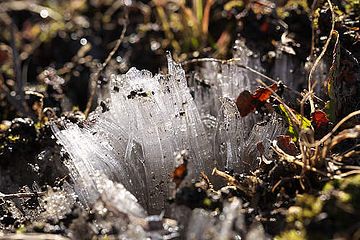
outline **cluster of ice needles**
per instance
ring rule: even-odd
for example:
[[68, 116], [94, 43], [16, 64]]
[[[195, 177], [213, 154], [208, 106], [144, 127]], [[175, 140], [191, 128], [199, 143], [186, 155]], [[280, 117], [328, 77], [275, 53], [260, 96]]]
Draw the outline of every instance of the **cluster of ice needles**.
[[[137, 218], [144, 217], [148, 214], [158, 214], [168, 208], [167, 200], [174, 190], [174, 184], [171, 180], [171, 172], [181, 163], [175, 155], [185, 150], [188, 161], [188, 179], [196, 179], [202, 171], [210, 175], [213, 167], [241, 172], [252, 170], [259, 164], [259, 153], [256, 148], [256, 143], [262, 142], [265, 148], [269, 148], [269, 141], [285, 130], [274, 114], [268, 117], [267, 121], [261, 122], [253, 115], [241, 119], [234, 100], [241, 91], [254, 89], [253, 73], [248, 72], [235, 64], [207, 63], [190, 77], [185, 75], [183, 68], [168, 56], [168, 73], [152, 75], [149, 71], [132, 68], [124, 75], [111, 75], [109, 99], [104, 100], [81, 126], [68, 122], [60, 129], [54, 125], [53, 130], [59, 143], [69, 155], [67, 164], [75, 191], [81, 202], [87, 206], [92, 206], [101, 198], [111, 205], [110, 209], [128, 214]], [[239, 52], [243, 65], [256, 65], [257, 61], [249, 57], [247, 48]], [[204, 215], [203, 211], [198, 214]]]

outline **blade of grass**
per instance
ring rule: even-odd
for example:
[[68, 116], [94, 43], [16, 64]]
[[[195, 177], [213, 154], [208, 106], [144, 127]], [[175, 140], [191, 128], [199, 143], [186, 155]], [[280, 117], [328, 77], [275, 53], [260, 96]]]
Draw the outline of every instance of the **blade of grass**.
[[203, 18], [203, 0], [193, 0], [193, 4], [194, 10], [195, 11], [198, 23], [201, 23]]
[[204, 15], [202, 19], [202, 32], [205, 36], [205, 38], [208, 34], [208, 30], [210, 18], [210, 12], [211, 8], [214, 3], [214, 1], [212, 0], [207, 0], [204, 10]]

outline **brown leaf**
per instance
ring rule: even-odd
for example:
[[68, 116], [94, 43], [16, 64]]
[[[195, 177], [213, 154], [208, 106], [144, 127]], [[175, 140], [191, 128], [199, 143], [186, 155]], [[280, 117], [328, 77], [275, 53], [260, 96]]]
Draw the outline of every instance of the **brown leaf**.
[[250, 92], [246, 90], [242, 92], [241, 92], [238, 97], [236, 101], [236, 104], [242, 118], [243, 117], [244, 117], [254, 110], [255, 110], [255, 106], [253, 103], [253, 98]]
[[187, 161], [183, 161], [185, 162], [176, 167], [172, 174], [171, 173], [172, 181], [176, 183], [176, 188], [178, 188], [182, 181], [183, 181], [187, 174]]
[[325, 127], [323, 126], [328, 126], [329, 122], [329, 120], [325, 112], [324, 112], [320, 110], [316, 110], [313, 114], [312, 112], [312, 121], [316, 128]]
[[278, 89], [278, 85], [274, 83], [268, 88], [261, 87], [257, 88], [253, 94], [246, 90], [240, 93], [236, 101], [237, 106], [241, 116], [244, 117], [257, 108], [263, 106], [265, 102], [269, 99], [272, 94], [273, 90], [275, 93]]
[[292, 137], [288, 135], [280, 135], [277, 137], [277, 141], [279, 148], [280, 148], [286, 153], [293, 156], [297, 155], [298, 151], [298, 150], [295, 144], [292, 140]]
[[262, 87], [257, 88], [253, 94], [252, 93], [253, 98], [261, 102], [265, 102], [268, 98], [269, 99], [272, 94], [272, 91], [277, 91], [278, 87], [275, 83], [268, 87], [270, 88], [270, 89]]

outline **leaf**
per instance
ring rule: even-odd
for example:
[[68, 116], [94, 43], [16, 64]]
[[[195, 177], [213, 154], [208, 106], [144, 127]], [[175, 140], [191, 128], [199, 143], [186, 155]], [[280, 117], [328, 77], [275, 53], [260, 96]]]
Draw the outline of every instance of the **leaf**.
[[187, 162], [185, 159], [184, 162], [175, 168], [171, 175], [173, 183], [174, 181], [176, 185], [176, 188], [178, 188], [182, 181], [183, 181], [187, 174]]
[[330, 100], [326, 102], [325, 107], [324, 109], [327, 115], [332, 122], [335, 122], [336, 120], [335, 112], [335, 108], [334, 104], [335, 104], [333, 100]]
[[297, 155], [298, 151], [298, 150], [295, 144], [292, 140], [291, 136], [287, 135], [279, 135], [276, 140], [277, 140], [278, 146], [286, 153], [293, 156]]
[[273, 92], [277, 91], [278, 87], [279, 86], [275, 83], [268, 87], [270, 88], [270, 89], [262, 87], [257, 88], [253, 94], [252, 93], [253, 98], [261, 102], [264, 102], [269, 99], [272, 94], [272, 90]]
[[272, 94], [272, 90], [274, 92], [278, 90], [278, 86], [277, 84], [273, 84], [268, 88], [260, 87], [256, 89], [254, 93], [252, 94], [248, 91], [246, 90], [240, 93], [236, 101], [237, 106], [241, 116], [244, 117], [248, 115], [248, 114], [256, 109], [258, 109], [269, 99]]
[[244, 117], [254, 110], [255, 110], [255, 105], [253, 105], [253, 99], [251, 94], [249, 91], [245, 90], [246, 91], [241, 92], [238, 97], [236, 101], [236, 104], [240, 113], [240, 117]]
[[311, 117], [312, 119], [312, 121], [316, 128], [318, 128], [328, 126], [329, 122], [329, 120], [325, 112], [324, 112], [320, 110], [315, 110], [317, 111], [313, 112]]
[[[299, 135], [297, 131], [294, 126], [294, 122], [290, 117], [288, 112], [284, 106], [283, 104], [279, 104], [279, 107], [280, 109], [284, 115], [289, 125], [288, 131], [289, 133], [293, 138], [292, 138], [294, 142], [296, 142]], [[303, 130], [309, 128], [311, 128], [311, 121], [309, 120], [305, 117], [298, 113], [297, 113], [293, 110], [291, 111], [296, 115], [296, 119], [299, 123], [299, 126], [297, 126], [298, 129]]]

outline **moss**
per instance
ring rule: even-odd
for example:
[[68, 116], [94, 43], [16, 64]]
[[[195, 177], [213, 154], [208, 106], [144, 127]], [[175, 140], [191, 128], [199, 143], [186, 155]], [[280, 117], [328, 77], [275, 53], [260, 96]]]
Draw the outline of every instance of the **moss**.
[[358, 213], [360, 212], [360, 175], [355, 176], [342, 179], [334, 180], [326, 184], [323, 188], [321, 194], [317, 195], [304, 194], [297, 197], [295, 205], [289, 208], [286, 219], [287, 223], [286, 231], [280, 234], [276, 239], [329, 239], [340, 236], [344, 238], [352, 238], [356, 234], [355, 230], [357, 225], [360, 224], [360, 217]]
[[276, 240], [301, 240], [306, 239], [305, 237], [305, 233], [302, 231], [293, 230], [289, 230], [282, 233], [281, 235], [274, 238]]
[[12, 135], [10, 134], [7, 138], [7, 140], [11, 142], [15, 142], [19, 140], [20, 138], [20, 136], [18, 135]]
[[19, 234], [21, 234], [26, 232], [26, 227], [22, 224], [16, 229], [16, 233]]

